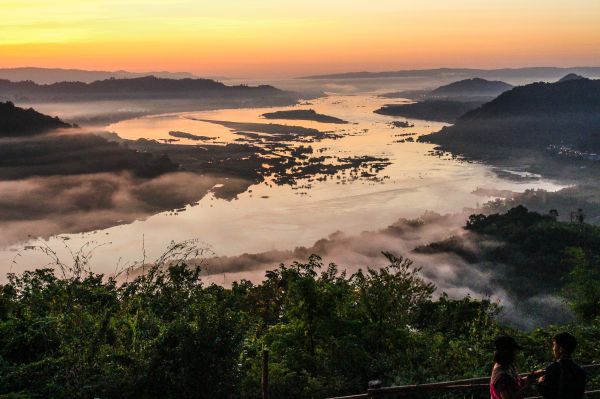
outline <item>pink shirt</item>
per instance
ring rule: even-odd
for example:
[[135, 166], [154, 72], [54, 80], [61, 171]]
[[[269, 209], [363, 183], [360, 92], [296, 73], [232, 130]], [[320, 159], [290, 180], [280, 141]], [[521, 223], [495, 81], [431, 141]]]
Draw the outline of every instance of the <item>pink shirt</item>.
[[513, 367], [506, 369], [495, 363], [490, 380], [490, 393], [491, 399], [502, 399], [501, 392], [511, 391], [515, 393], [518, 397], [522, 397], [521, 389], [522, 387], [522, 382], [517, 370]]

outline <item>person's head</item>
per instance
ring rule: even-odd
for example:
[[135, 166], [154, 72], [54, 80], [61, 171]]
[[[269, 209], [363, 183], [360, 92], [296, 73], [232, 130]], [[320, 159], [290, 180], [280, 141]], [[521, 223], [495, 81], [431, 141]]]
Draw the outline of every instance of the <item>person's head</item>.
[[495, 349], [493, 361], [499, 364], [504, 367], [512, 365], [515, 361], [516, 355], [518, 351], [522, 350], [522, 347], [518, 345], [514, 338], [506, 335], [499, 336], [494, 342]]
[[556, 359], [566, 358], [570, 357], [576, 348], [577, 344], [577, 340], [574, 336], [567, 332], [561, 332], [563, 333], [556, 334], [553, 338], [553, 353]]

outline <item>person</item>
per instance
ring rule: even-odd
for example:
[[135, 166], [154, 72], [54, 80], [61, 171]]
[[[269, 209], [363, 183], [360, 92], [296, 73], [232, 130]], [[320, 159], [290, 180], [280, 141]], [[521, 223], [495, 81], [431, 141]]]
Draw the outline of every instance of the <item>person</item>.
[[491, 399], [520, 399], [524, 397], [524, 391], [527, 387], [526, 380], [520, 377], [515, 365], [516, 354], [523, 348], [517, 344], [513, 337], [504, 335], [497, 338], [494, 343], [496, 350], [494, 354], [494, 364], [491, 375], [490, 382], [490, 393]]
[[551, 363], [546, 369], [534, 372], [534, 374], [539, 375], [538, 382], [538, 389], [541, 395], [546, 399], [582, 399], [584, 395], [587, 377], [585, 371], [572, 360], [572, 355], [577, 345], [577, 341], [575, 337], [566, 331], [553, 336], [553, 351], [555, 362]]

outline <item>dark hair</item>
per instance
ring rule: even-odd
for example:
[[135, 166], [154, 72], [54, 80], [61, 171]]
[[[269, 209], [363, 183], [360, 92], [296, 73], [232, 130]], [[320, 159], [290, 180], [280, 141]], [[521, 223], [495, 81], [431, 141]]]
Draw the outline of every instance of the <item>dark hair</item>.
[[577, 341], [574, 336], [567, 332], [563, 332], [555, 335], [553, 339], [556, 343], [559, 346], [568, 354], [572, 354], [577, 346]]
[[496, 350], [502, 351], [519, 350], [523, 349], [516, 341], [513, 337], [506, 335], [500, 335], [495, 339], [494, 343]]
[[516, 351], [512, 349], [507, 349], [509, 350], [497, 350], [494, 352], [493, 361], [496, 363], [500, 364], [502, 366], [509, 366], [514, 363], [515, 359]]

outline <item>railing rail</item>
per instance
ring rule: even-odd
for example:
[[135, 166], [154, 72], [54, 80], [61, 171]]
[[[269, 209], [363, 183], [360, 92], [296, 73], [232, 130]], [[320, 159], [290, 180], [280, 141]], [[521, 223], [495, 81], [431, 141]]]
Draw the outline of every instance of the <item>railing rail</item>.
[[[487, 389], [489, 386], [489, 377], [474, 378], [432, 383], [376, 388], [370, 389], [365, 393], [329, 398], [330, 399], [354, 399], [377, 398], [381, 398], [394, 395], [399, 395], [418, 392], [443, 390], [443, 391]], [[584, 365], [582, 367], [585, 371], [600, 370], [600, 364]], [[587, 395], [600, 393], [600, 390], [594, 390], [592, 391], [585, 391]], [[539, 397], [526, 398], [529, 399], [536, 399]], [[522, 374], [523, 377], [528, 374]]]
[[[587, 396], [591, 395], [595, 395], [600, 394], [600, 390], [594, 390], [590, 391], [586, 391], [585, 394]], [[543, 397], [541, 396], [537, 396], [535, 397], [529, 397], [524, 399], [543, 399]]]

